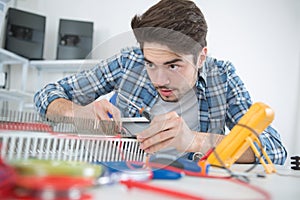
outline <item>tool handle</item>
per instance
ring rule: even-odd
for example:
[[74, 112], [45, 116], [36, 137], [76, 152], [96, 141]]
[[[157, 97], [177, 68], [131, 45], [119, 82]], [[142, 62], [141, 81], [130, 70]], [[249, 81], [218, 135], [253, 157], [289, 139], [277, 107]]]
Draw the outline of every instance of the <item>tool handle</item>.
[[143, 108], [142, 107], [139, 111], [139, 113], [143, 116], [148, 120], [150, 121], [148, 122], [151, 122], [153, 118], [153, 117], [150, 112], [147, 111]]
[[149, 122], [151, 122], [153, 118], [153, 117], [149, 112], [143, 111], [142, 114], [145, 118], [149, 120]]

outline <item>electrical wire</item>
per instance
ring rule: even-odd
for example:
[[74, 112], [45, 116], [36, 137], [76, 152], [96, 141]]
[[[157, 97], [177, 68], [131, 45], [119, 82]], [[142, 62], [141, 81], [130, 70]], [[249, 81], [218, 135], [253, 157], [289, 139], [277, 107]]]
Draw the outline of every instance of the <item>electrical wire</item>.
[[[168, 170], [180, 172], [186, 174], [184, 175], [199, 177], [209, 178], [224, 179], [241, 184], [254, 190], [257, 192], [261, 193], [266, 199], [270, 199], [270, 195], [261, 189], [256, 187], [249, 184], [248, 185], [249, 179], [245, 176], [239, 175], [232, 172], [230, 169], [226, 168], [224, 163], [220, 158], [216, 151], [215, 150], [215, 145], [210, 145], [213, 146], [212, 151], [215, 155], [216, 157], [223, 166], [224, 167], [218, 167], [226, 170], [229, 175], [227, 176], [219, 176], [203, 175], [198, 173], [185, 170], [180, 170], [176, 168], [169, 166], [167, 168]], [[236, 124], [238, 125], [248, 129], [254, 134], [257, 136], [260, 142], [260, 148], [262, 148], [262, 143], [256, 131], [250, 127], [247, 126], [242, 124]], [[122, 160], [125, 160], [124, 153], [124, 149], [122, 148], [122, 144], [121, 135], [120, 138], [120, 146], [118, 147], [120, 151], [119, 151], [122, 155]], [[259, 163], [255, 162], [251, 168], [245, 171], [249, 172], [254, 169], [254, 167]], [[132, 162], [128, 161], [125, 162], [132, 168]], [[260, 154], [259, 159], [263, 156]], [[274, 137], [273, 135], [270, 136]], [[166, 168], [166, 166], [163, 167]], [[212, 141], [211, 144], [213, 143]]]
[[[183, 169], [179, 169], [171, 166], [167, 166], [156, 163], [147, 162], [147, 167], [162, 168], [175, 172], [180, 173], [182, 173], [188, 176], [191, 176], [207, 178], [224, 179], [240, 185], [242, 185], [259, 193], [265, 197], [265, 199], [270, 199], [270, 197], [269, 193], [255, 186], [249, 184], [250, 180], [249, 179], [246, 175], [244, 175], [233, 173], [233, 171], [226, 167], [224, 163], [220, 158], [218, 154], [215, 150], [215, 145], [210, 145], [213, 146], [211, 150], [215, 155], [219, 162], [221, 163], [222, 167], [218, 166], [217, 167], [224, 169], [228, 174], [228, 176], [214, 176], [205, 174], [205, 175], [195, 172], [188, 171]], [[256, 131], [250, 127], [247, 126], [242, 124], [236, 124], [238, 125], [248, 129], [258, 138], [261, 144], [260, 143], [260, 148], [262, 148], [262, 143]], [[252, 167], [245, 171], [248, 173], [255, 168], [255, 166], [259, 163], [255, 162]], [[131, 182], [129, 183], [123, 183], [129, 187], [133, 187], [137, 184]], [[132, 162], [128, 161], [126, 163], [129, 168], [134, 169]], [[154, 190], [155, 186], [143, 185], [143, 187], [150, 187], [152, 188], [148, 190]], [[166, 188], [159, 187], [161, 188], [155, 192], [159, 192], [160, 190], [164, 190], [166, 193]], [[211, 144], [213, 144], [213, 140], [211, 136], [210, 138], [212, 139], [210, 140]], [[167, 191], [170, 193], [174, 193], [174, 191]], [[262, 156], [262, 152], [259, 157], [259, 160]], [[135, 187], [140, 187], [140, 185], [139, 185]], [[256, 177], [260, 177], [262, 176], [258, 176]], [[198, 197], [201, 198], [203, 197]]]
[[[211, 178], [222, 179], [226, 179], [231, 180], [234, 176], [231, 172], [230, 176], [225, 176], [219, 177], [221, 176], [202, 175], [201, 174], [189, 171], [176, 169], [176, 168], [169, 167], [166, 169], [173, 171], [178, 171], [176, 172], [184, 173], [185, 175], [198, 177]], [[122, 137], [120, 137], [120, 144], [119, 148], [121, 148], [119, 152], [123, 155], [122, 158], [122, 159], [126, 159], [124, 157], [124, 153], [123, 151], [127, 150], [126, 149], [124, 150], [122, 146]], [[175, 192], [171, 190], [168, 191], [166, 188], [160, 187], [160, 190], [162, 190], [166, 192]], [[263, 193], [257, 189], [258, 188], [252, 187], [251, 189], [255, 190], [261, 193]], [[129, 161], [125, 162], [128, 164], [130, 164], [132, 163]], [[198, 197], [195, 199], [203, 199], [202, 197]], [[266, 197], [268, 196], [264, 194], [265, 198]], [[182, 193], [183, 196], [186, 193]], [[69, 135], [66, 137], [70, 137]], [[238, 182], [239, 184], [241, 183], [239, 182]], [[133, 165], [129, 165], [131, 166]], [[238, 181], [237, 179], [236, 181]], [[266, 199], [268, 199], [267, 197]]]
[[[260, 144], [258, 144], [260, 149], [261, 149], [265, 148], [261, 145], [263, 144], [261, 138], [260, 138], [258, 133], [252, 128], [246, 125], [237, 123], [237, 124], [235, 125], [240, 126], [247, 129], [251, 131], [251, 133], [255, 135], [258, 139]], [[259, 157], [258, 157], [256, 162], [253, 163], [252, 167], [251, 167], [244, 172], [249, 172], [253, 170], [258, 164], [259, 163], [258, 160], [260, 160], [262, 157], [263, 155], [261, 150], [260, 153]]]
[[[206, 174], [202, 174], [198, 172], [194, 172], [187, 170], [181, 169], [171, 166], [167, 166], [162, 164], [149, 162], [147, 166], [149, 167], [156, 168], [161, 168], [174, 172], [181, 173], [185, 175], [194, 177], [203, 178], [217, 179], [224, 180], [231, 182], [235, 184], [241, 185], [258, 193], [265, 197], [264, 199], [269, 200], [271, 199], [270, 194], [262, 189], [258, 187], [249, 184], [249, 183], [235, 177], [231, 174], [227, 176], [210, 175]], [[137, 184], [131, 182], [129, 183], [125, 182], [121, 183], [124, 184], [128, 186], [129, 187], [134, 187], [141, 188], [142, 186], [147, 190], [160, 193], [163, 191], [162, 193], [167, 194], [173, 196], [177, 193], [180, 193], [181, 197], [185, 195], [190, 195], [190, 199], [204, 199], [202, 198], [204, 197], [191, 195], [177, 190], [173, 190], [166, 188], [159, 186], [161, 187], [159, 187], [145, 183], [141, 184], [139, 183], [135, 183]], [[142, 165], [142, 163], [135, 162], [134, 164], [137, 165]], [[151, 187], [150, 190], [146, 188]]]
[[[263, 144], [260, 137], [259, 138], [259, 134], [252, 128], [243, 124], [238, 124], [236, 125], [241, 126], [248, 129], [249, 130], [257, 137], [260, 143], [261, 144], [258, 144], [260, 148], [261, 149], [265, 148], [261, 145]], [[300, 176], [289, 174], [285, 174], [279, 173], [277, 170], [275, 173], [280, 176], [290, 177], [299, 178], [300, 178]], [[249, 172], [253, 170], [258, 164], [257, 160], [253, 165], [253, 166], [246, 170], [245, 172]], [[263, 155], [261, 150], [260, 152], [260, 157], [259, 155], [258, 159], [259, 161], [262, 157]], [[272, 134], [268, 134], [275, 139], [276, 139]], [[260, 176], [262, 176], [261, 174]]]
[[[233, 175], [234, 176], [238, 178], [243, 178], [241, 179], [250, 180], [247, 178], [244, 177], [246, 176], [241, 175], [241, 177], [239, 177], [235, 174], [228, 168], [226, 167], [224, 162], [223, 161], [219, 156], [217, 152], [215, 150], [216, 146], [213, 145], [212, 137], [209, 138], [211, 138], [210, 142], [213, 147], [213, 152], [215, 156], [219, 162], [222, 166], [223, 167], [217, 166], [213, 166], [215, 167], [224, 168], [228, 173]], [[251, 133], [255, 135], [258, 139], [260, 144], [258, 144], [260, 149], [263, 149], [262, 144], [262, 142], [260, 138], [258, 133], [252, 128], [246, 125], [238, 123], [235, 124], [238, 126], [240, 126], [247, 129], [251, 131]], [[260, 160], [261, 159], [263, 155], [261, 151], [260, 150], [260, 155], [257, 160], [258, 161], [254, 162], [252, 166], [244, 172], [248, 173], [254, 169], [258, 164], [259, 163], [258, 160]], [[262, 176], [257, 176], [260, 177], [264, 177]]]

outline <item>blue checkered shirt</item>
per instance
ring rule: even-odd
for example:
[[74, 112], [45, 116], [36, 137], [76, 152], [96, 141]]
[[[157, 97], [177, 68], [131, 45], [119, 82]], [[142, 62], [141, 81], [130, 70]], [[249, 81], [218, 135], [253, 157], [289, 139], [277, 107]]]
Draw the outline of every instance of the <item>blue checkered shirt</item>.
[[[150, 111], [158, 98], [158, 94], [151, 82], [144, 67], [144, 58], [142, 52], [139, 48], [129, 48], [123, 50], [118, 54], [106, 60], [101, 60], [98, 65], [90, 69], [84, 70], [76, 74], [65, 78], [55, 83], [49, 84], [36, 93], [34, 99], [37, 110], [41, 115], [45, 115], [49, 103], [58, 98], [63, 98], [71, 100], [75, 103], [82, 105], [86, 105], [92, 102], [101, 96], [109, 93], [115, 90], [119, 90], [124, 95], [137, 105]], [[221, 61], [208, 56], [202, 68], [199, 72], [196, 84], [196, 92], [198, 100], [198, 116], [201, 132], [216, 132], [220, 134], [225, 134], [225, 125], [230, 131], [252, 104], [249, 94], [240, 78], [236, 73], [234, 66], [229, 62]], [[260, 136], [261, 141], [273, 163], [278, 164], [284, 164], [287, 154], [286, 150], [281, 141], [280, 136], [276, 130], [269, 126]], [[140, 117], [138, 110], [120, 99], [117, 98], [116, 105], [121, 111], [124, 117]]]

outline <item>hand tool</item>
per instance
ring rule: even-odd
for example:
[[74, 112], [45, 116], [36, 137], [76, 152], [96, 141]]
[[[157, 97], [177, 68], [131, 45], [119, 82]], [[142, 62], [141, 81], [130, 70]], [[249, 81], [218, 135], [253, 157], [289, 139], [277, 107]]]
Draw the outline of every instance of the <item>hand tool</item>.
[[[145, 176], [147, 175], [148, 176], [148, 180], [151, 179], [178, 179], [182, 177], [182, 173], [176, 172], [170, 170], [159, 168], [151, 168], [150, 166], [146, 166], [144, 162], [133, 162], [117, 161], [115, 162], [96, 162], [96, 164], [100, 164], [106, 167], [110, 172], [111, 173], [126, 173], [122, 176], [126, 177], [130, 177], [134, 178], [134, 180], [138, 181], [137, 177], [139, 177], [139, 180], [147, 180]], [[139, 176], [134, 176], [133, 175], [137, 172], [139, 172]], [[144, 173], [144, 178], [142, 178], [143, 173], [142, 175], [143, 170], [145, 170]], [[151, 176], [150, 178], [149, 171], [151, 172]]]
[[171, 156], [167, 154], [159, 153], [157, 153], [150, 156], [149, 161], [147, 164], [150, 166], [158, 168], [158, 167], [162, 168], [166, 167], [167, 169], [169, 166], [186, 172], [186, 173], [190, 172], [195, 173], [200, 173], [203, 175], [208, 174], [208, 172], [210, 165], [207, 163], [201, 163], [190, 160], [184, 157], [180, 157], [178, 158], [174, 156]]
[[117, 94], [128, 103], [135, 107], [137, 110], [138, 108], [139, 113], [151, 122], [153, 118], [153, 117], [150, 112], [145, 110], [145, 108], [141, 108], [127, 98], [122, 94], [120, 93], [122, 92], [117, 91]]

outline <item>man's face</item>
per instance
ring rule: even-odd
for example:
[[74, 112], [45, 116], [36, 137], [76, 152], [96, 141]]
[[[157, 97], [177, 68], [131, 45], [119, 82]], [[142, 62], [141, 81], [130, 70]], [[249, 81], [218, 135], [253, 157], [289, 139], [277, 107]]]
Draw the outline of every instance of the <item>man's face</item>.
[[164, 101], [173, 102], [177, 102], [185, 94], [191, 89], [193, 88], [197, 79], [197, 73], [198, 69], [195, 65], [193, 61], [193, 56], [191, 55], [178, 54], [170, 50], [167, 46], [161, 45], [157, 43], [149, 43], [145, 42], [143, 48], [144, 55], [145, 59], [145, 66], [150, 79], [157, 90], [159, 94]]

